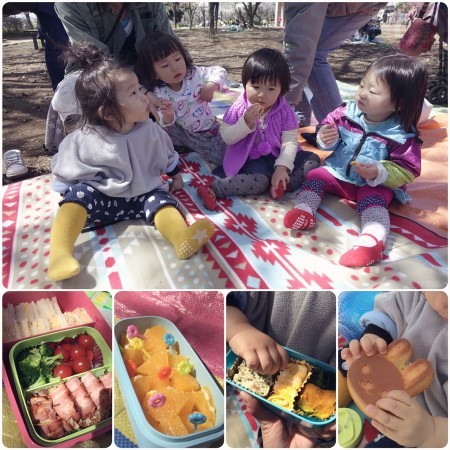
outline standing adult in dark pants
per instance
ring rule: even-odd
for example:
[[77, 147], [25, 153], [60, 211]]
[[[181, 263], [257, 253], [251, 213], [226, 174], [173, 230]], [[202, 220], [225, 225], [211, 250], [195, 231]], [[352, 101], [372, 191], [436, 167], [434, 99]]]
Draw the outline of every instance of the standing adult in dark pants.
[[31, 12], [35, 14], [38, 20], [39, 37], [44, 40], [45, 58], [46, 65], [51, 82], [54, 91], [58, 84], [64, 77], [64, 63], [61, 58], [64, 47], [68, 44], [69, 40], [66, 32], [54, 8], [55, 3], [45, 2], [29, 2], [27, 3], [6, 3], [3, 7], [3, 15], [12, 15], [19, 14], [22, 12]]

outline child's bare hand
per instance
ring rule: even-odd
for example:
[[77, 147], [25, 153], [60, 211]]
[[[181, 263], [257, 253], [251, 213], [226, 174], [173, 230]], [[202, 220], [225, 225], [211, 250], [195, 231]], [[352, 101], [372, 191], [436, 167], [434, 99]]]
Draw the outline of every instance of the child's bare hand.
[[277, 165], [275, 169], [274, 173], [271, 180], [271, 185], [277, 187], [280, 181], [282, 182], [283, 188], [285, 191], [287, 188], [287, 186], [290, 181], [290, 180], [287, 167], [281, 165]]
[[289, 360], [288, 354], [283, 347], [278, 344], [266, 334], [251, 326], [249, 327], [244, 327], [242, 331], [238, 332], [229, 340], [229, 344], [234, 353], [244, 359], [248, 367], [260, 373], [267, 374], [273, 374], [286, 368]]
[[338, 132], [333, 125], [329, 124], [321, 127], [319, 131], [319, 137], [325, 146], [330, 147], [334, 145], [337, 141], [339, 138], [339, 134]]
[[387, 393], [387, 395], [376, 402], [376, 405], [368, 405], [365, 412], [372, 420], [372, 425], [383, 434], [404, 447], [419, 447], [423, 445], [427, 439], [430, 439], [434, 433], [434, 421], [431, 415], [419, 406], [406, 391], [394, 390]]
[[342, 349], [341, 354], [342, 358], [347, 361], [349, 365], [356, 359], [360, 358], [364, 352], [367, 356], [373, 356], [377, 354], [385, 354], [387, 351], [387, 344], [385, 340], [381, 338], [376, 335], [368, 333], [363, 336], [360, 341], [356, 340], [353, 340], [349, 343], [349, 347]]
[[169, 124], [173, 122], [174, 118], [174, 106], [172, 102], [168, 100], [162, 99], [164, 100], [161, 100], [159, 108], [162, 113], [164, 123]]
[[145, 95], [148, 99], [150, 103], [150, 111], [151, 113], [155, 118], [158, 117], [158, 108], [160, 107], [161, 101], [152, 91], [148, 90]]
[[246, 111], [244, 115], [244, 119], [247, 125], [251, 130], [255, 127], [257, 119], [259, 118], [263, 110], [262, 106], [258, 103], [255, 103], [250, 106]]
[[207, 102], [213, 101], [212, 100], [215, 92], [219, 89], [219, 85], [215, 83], [211, 82], [207, 82], [202, 88], [200, 92], [200, 99]]
[[369, 164], [357, 163], [354, 167], [356, 173], [366, 180], [371, 180], [376, 178], [378, 174], [378, 169], [376, 165], [374, 164]]
[[182, 189], [183, 187], [183, 180], [180, 172], [172, 177], [172, 184], [171, 182], [169, 191], [172, 193]]

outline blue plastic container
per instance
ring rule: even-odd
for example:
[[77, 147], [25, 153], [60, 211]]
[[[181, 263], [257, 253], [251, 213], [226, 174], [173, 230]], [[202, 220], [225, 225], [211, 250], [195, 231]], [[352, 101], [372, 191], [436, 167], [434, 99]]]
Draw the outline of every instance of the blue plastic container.
[[[114, 328], [115, 343], [114, 348], [114, 359], [116, 374], [124, 403], [139, 447], [156, 448], [168, 447], [173, 448], [207, 447], [224, 436], [224, 394], [211, 374], [175, 325], [167, 319], [155, 316], [147, 316], [145, 317], [134, 317], [121, 320], [117, 322]], [[127, 372], [119, 348], [120, 335], [126, 332], [129, 325], [135, 325], [142, 335], [146, 329], [157, 325], [161, 325], [174, 336], [176, 342], [178, 342], [180, 354], [188, 357], [194, 365], [196, 373], [196, 378], [202, 387], [206, 386], [210, 388], [216, 409], [216, 425], [212, 428], [182, 436], [169, 436], [160, 432], [150, 425], [146, 419]]]
[[[238, 389], [247, 392], [264, 404], [265, 407], [284, 419], [296, 424], [300, 424], [312, 428], [318, 428], [334, 421], [337, 416], [334, 415], [325, 420], [317, 419], [313, 417], [309, 417], [300, 415], [282, 408], [275, 404], [234, 382], [227, 377], [226, 381]], [[291, 359], [304, 360], [312, 366], [321, 369], [325, 372], [332, 373], [336, 377], [336, 369], [329, 365], [313, 358], [302, 354], [288, 348], [284, 347]], [[238, 358], [238, 356], [231, 350], [227, 353], [226, 362], [226, 368], [227, 372], [231, 368]]]

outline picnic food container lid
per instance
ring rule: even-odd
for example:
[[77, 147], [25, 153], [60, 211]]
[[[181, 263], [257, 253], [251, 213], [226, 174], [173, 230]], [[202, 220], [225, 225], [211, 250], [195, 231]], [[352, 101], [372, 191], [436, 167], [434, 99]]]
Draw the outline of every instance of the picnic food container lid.
[[[137, 440], [139, 447], [170, 447], [174, 448], [205, 447], [217, 440], [222, 439], [224, 432], [224, 395], [213, 376], [175, 325], [170, 320], [156, 316], [145, 316], [122, 319], [115, 324], [114, 331], [115, 340], [114, 351], [115, 369], [117, 378], [129, 419]], [[216, 425], [211, 428], [181, 436], [170, 436], [156, 430], [147, 420], [134, 390], [119, 349], [120, 336], [125, 333], [130, 325], [135, 326], [139, 333], [143, 333], [148, 328], [158, 325], [162, 325], [178, 344], [180, 355], [187, 356], [194, 365], [196, 372], [196, 378], [201, 386], [208, 386], [211, 392], [216, 410]]]
[[362, 438], [363, 432], [363, 422], [361, 418], [358, 413], [354, 410], [349, 408], [338, 408], [338, 441], [341, 446], [345, 448], [353, 448], [357, 447]]
[[32, 347], [49, 342], [59, 342], [66, 337], [70, 337], [74, 338], [80, 334], [88, 334], [92, 336], [100, 349], [103, 357], [103, 366], [89, 370], [97, 377], [106, 372], [112, 372], [112, 356], [111, 351], [101, 334], [95, 329], [91, 327], [82, 326], [46, 334], [23, 340], [13, 345], [9, 353], [9, 359], [12, 375], [23, 417], [29, 434], [32, 440], [40, 446], [49, 447], [67, 446], [68, 441], [83, 437], [87, 440], [92, 437], [93, 432], [101, 429], [105, 429], [111, 426], [112, 417], [90, 426], [68, 434], [63, 437], [55, 439], [46, 439], [38, 433], [34, 425], [26, 402], [32, 393], [44, 389], [48, 389], [72, 378], [83, 376], [86, 372], [73, 375], [56, 382], [47, 384], [33, 390], [24, 389], [21, 385], [17, 371], [15, 360], [20, 351]]
[[[321, 420], [317, 418], [305, 415], [301, 415], [283, 408], [255, 393], [235, 382], [228, 376], [229, 372], [232, 371], [237, 361], [241, 359], [231, 350], [229, 350], [226, 357], [226, 371], [227, 373], [226, 382], [233, 386], [248, 393], [264, 404], [265, 407], [284, 419], [296, 424], [301, 424], [313, 428], [321, 427], [334, 421], [337, 416], [334, 414], [325, 420]], [[286, 347], [283, 347], [287, 352], [290, 359], [299, 361], [303, 361], [311, 365], [313, 369], [318, 368], [329, 374], [336, 375], [336, 369], [332, 366], [316, 359], [300, 353]], [[311, 380], [306, 380], [305, 387], [310, 381]], [[334, 382], [334, 386], [336, 386], [336, 382]]]

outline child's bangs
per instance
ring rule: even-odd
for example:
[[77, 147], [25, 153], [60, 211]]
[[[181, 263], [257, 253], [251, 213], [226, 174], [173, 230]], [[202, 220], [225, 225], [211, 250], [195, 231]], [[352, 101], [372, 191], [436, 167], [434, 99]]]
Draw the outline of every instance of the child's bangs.
[[156, 62], [166, 58], [172, 54], [176, 52], [180, 52], [182, 53], [180, 49], [174, 41], [171, 41], [167, 40], [164, 42], [159, 42], [157, 48], [152, 49], [153, 56], [153, 60]]

